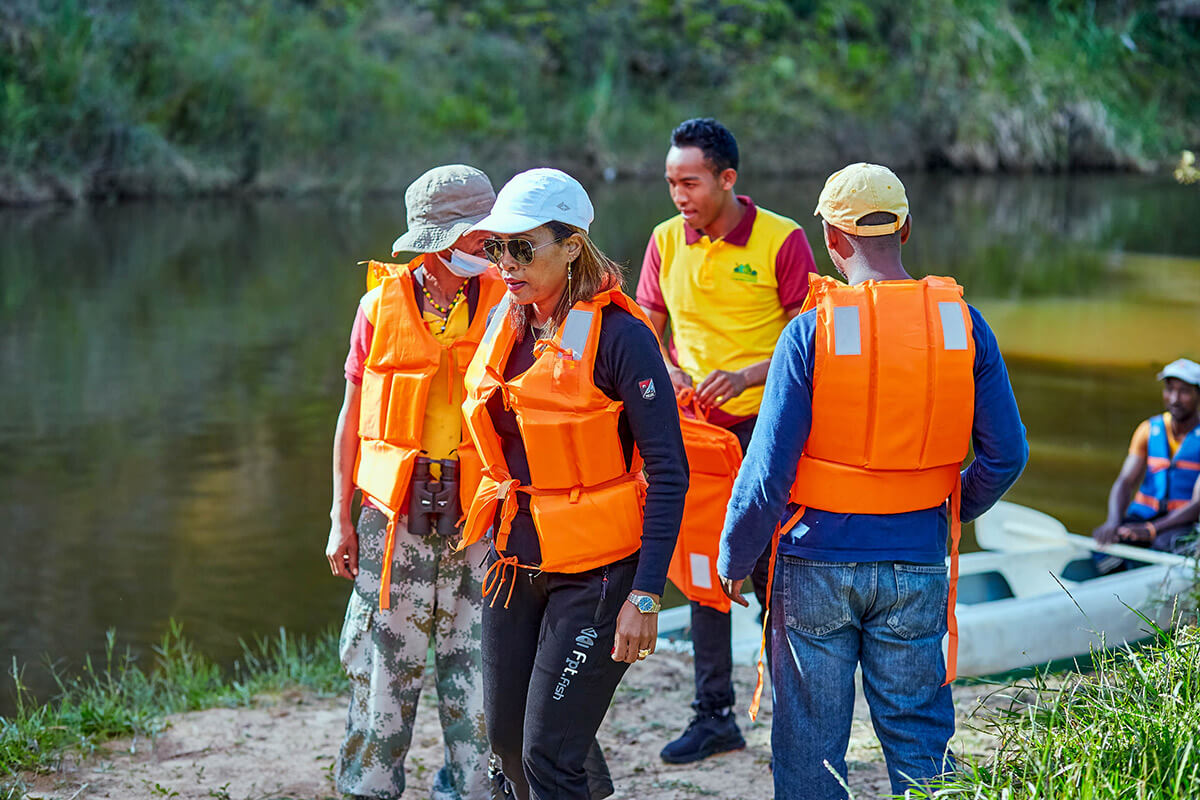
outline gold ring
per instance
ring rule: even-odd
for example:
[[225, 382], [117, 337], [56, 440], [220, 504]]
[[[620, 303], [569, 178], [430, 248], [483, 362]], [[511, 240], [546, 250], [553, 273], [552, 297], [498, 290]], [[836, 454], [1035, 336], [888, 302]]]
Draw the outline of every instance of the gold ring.
[[638, 660], [643, 660], [653, 652], [649, 649], [642, 649], [638, 651]]

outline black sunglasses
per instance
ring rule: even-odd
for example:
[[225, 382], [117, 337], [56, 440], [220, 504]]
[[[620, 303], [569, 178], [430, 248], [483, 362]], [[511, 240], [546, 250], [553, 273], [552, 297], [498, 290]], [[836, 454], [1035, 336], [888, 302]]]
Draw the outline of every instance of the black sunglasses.
[[563, 241], [558, 238], [541, 245], [535, 245], [529, 240], [518, 238], [503, 240], [490, 238], [483, 241], [482, 246], [485, 254], [492, 263], [499, 264], [507, 247], [508, 252], [519, 265], [527, 265], [532, 262], [535, 250]]

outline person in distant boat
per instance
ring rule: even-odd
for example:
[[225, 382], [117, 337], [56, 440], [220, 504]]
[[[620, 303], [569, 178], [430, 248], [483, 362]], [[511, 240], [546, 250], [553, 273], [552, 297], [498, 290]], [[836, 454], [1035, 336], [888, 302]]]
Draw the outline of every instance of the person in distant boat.
[[[345, 398], [337, 421], [333, 457], [333, 500], [326, 556], [332, 574], [354, 581], [340, 640], [340, 658], [350, 680], [351, 701], [335, 777], [338, 790], [354, 798], [396, 798], [406, 793], [405, 762], [429, 653], [432, 649], [445, 756], [430, 793], [423, 786], [415, 793], [438, 800], [482, 800], [489, 795], [480, 648], [484, 544], [455, 553], [459, 519], [480, 480], [479, 458], [466, 439], [461, 409], [464, 373], [483, 334], [488, 313], [505, 293], [504, 283], [482, 254], [483, 234], [468, 231], [490, 211], [496, 195], [486, 174], [467, 165], [432, 168], [409, 186], [405, 195], [408, 229], [392, 246], [393, 256], [402, 252], [418, 254], [407, 265], [370, 262], [368, 284], [376, 284], [359, 302], [345, 366]], [[363, 492], [362, 508], [356, 527], [350, 518], [354, 489]]]
[[[1193, 532], [1200, 514], [1200, 363], [1181, 357], [1168, 365], [1156, 376], [1162, 383], [1162, 395], [1165, 411], [1142, 422], [1134, 432], [1126, 458], [1109, 494], [1107, 519], [1091, 534], [1100, 543], [1127, 543], [1166, 552], [1184, 552], [1192, 547], [1195, 539]], [[1101, 571], [1114, 571], [1122, 563], [1120, 559], [1105, 559], [1098, 562]]]
[[[957, 636], [954, 612], [960, 521], [973, 519], [994, 504], [1019, 476], [1029, 456], [1025, 433], [996, 338], [978, 311], [962, 301], [962, 288], [951, 278], [930, 276], [914, 281], [900, 259], [912, 226], [905, 189], [897, 176], [884, 166], [858, 163], [831, 175], [817, 202], [827, 251], [848, 284], [816, 277], [803, 311], [786, 326], [772, 357], [759, 420], [733, 490], [721, 542], [718, 570], [726, 595], [742, 605], [741, 585], [776, 530], [768, 615], [773, 695], [772, 743], [776, 800], [831, 800], [845, 797], [846, 755], [855, 698], [857, 666], [894, 793], [925, 784], [954, 765], [947, 746], [956, 724], [949, 682], [954, 678]], [[949, 659], [943, 659], [942, 639], [950, 631]], [[961, 466], [972, 443], [975, 457], [964, 471]], [[948, 533], [951, 541], [949, 576], [946, 562]]]

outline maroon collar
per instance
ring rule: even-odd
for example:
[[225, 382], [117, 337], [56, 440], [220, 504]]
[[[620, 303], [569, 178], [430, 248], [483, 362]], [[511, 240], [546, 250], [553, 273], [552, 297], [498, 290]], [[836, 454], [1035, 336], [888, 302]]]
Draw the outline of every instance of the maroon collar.
[[[732, 245], [742, 247], [746, 246], [750, 237], [757, 212], [756, 206], [749, 196], [737, 195], [737, 199], [746, 205], [746, 209], [744, 215], [734, 228], [723, 237], [722, 241]], [[685, 223], [685, 244], [692, 245], [699, 241], [703, 235], [701, 231], [690, 226]]]

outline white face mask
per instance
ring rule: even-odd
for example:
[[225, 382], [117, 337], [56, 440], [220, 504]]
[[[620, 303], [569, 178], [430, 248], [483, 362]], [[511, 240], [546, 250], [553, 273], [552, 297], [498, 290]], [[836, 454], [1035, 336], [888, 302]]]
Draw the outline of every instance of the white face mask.
[[450, 260], [444, 259], [439, 254], [439, 260], [456, 276], [462, 278], [468, 278], [476, 276], [484, 272], [492, 263], [485, 258], [475, 256], [455, 249], [450, 251]]

